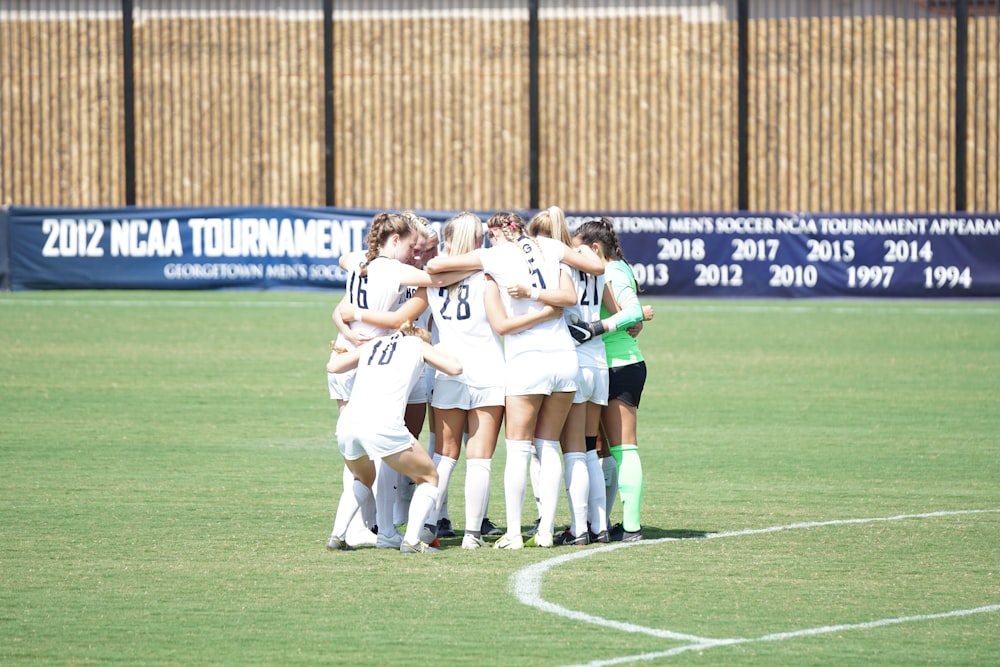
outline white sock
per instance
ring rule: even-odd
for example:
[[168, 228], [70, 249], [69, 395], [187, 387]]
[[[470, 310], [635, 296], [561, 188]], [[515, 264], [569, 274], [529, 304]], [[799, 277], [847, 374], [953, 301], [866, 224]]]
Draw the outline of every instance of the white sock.
[[507, 455], [504, 474], [507, 533], [517, 536], [521, 534], [523, 505], [527, 484], [528, 468], [531, 455], [531, 442], [526, 440], [506, 440]]
[[348, 487], [341, 495], [336, 514], [331, 534], [341, 539], [345, 539], [350, 523], [355, 516], [359, 508], [357, 499], [351, 487]]
[[[395, 471], [392, 471], [394, 479], [393, 487], [394, 491], [393, 514], [393, 521], [394, 525], [400, 525], [406, 522], [408, 513], [409, 500], [412, 496], [412, 493], [408, 492], [409, 483], [409, 479]], [[409, 494], [405, 498], [404, 494]]]
[[576, 538], [587, 533], [587, 519], [588, 501], [590, 493], [590, 479], [587, 468], [585, 452], [568, 452], [563, 455], [565, 470], [565, 483], [570, 512], [571, 521], [570, 530]]
[[376, 511], [375, 498], [372, 489], [366, 486], [358, 480], [354, 480], [352, 486], [353, 494], [357, 501], [360, 511], [362, 519], [366, 527], [370, 529], [375, 525], [376, 519]]
[[540, 496], [539, 490], [540, 486], [539, 476], [540, 466], [540, 459], [537, 447], [532, 446], [531, 451], [531, 457], [529, 470], [530, 474], [531, 486], [536, 508], [536, 517], [540, 517], [542, 512]]
[[563, 479], [563, 464], [559, 441], [535, 439], [534, 444], [539, 456], [539, 486], [536, 490], [539, 499], [540, 511], [540, 521], [538, 531], [551, 535], [554, 531], [555, 517]]
[[342, 478], [343, 490], [339, 499], [331, 534], [343, 539], [345, 538], [348, 528], [358, 509], [358, 503], [352, 488], [354, 481], [353, 475], [345, 465], [343, 471]]
[[397, 531], [393, 522], [393, 512], [395, 500], [395, 482], [396, 472], [383, 462], [379, 461], [375, 484], [376, 518], [379, 534], [386, 536], [394, 536]]
[[416, 484], [408, 477], [397, 473], [396, 495], [396, 499], [394, 503], [393, 518], [394, 525], [399, 525], [405, 523], [408, 518], [409, 505]]
[[610, 525], [610, 519], [617, 495], [618, 491], [618, 487], [617, 462], [613, 456], [608, 456], [601, 459], [601, 464], [605, 482], [606, 496], [606, 517]]
[[407, 527], [403, 540], [410, 544], [416, 544], [419, 540], [419, 534], [428, 516], [437, 502], [438, 491], [436, 485], [424, 482], [416, 486], [410, 505], [410, 511], [408, 516]]
[[431, 431], [428, 436], [428, 443], [427, 450], [429, 455], [433, 458], [435, 453], [436, 443], [436, 437], [433, 431]]
[[437, 470], [439, 479], [437, 487], [438, 491], [438, 496], [435, 509], [430, 514], [426, 522], [435, 526], [440, 518], [444, 518], [442, 511], [442, 506], [447, 503], [448, 489], [452, 474], [456, 465], [456, 460], [450, 457], [442, 456], [437, 466]]
[[483, 520], [486, 515], [490, 491], [491, 459], [467, 459], [467, 467], [465, 487], [466, 517], [465, 532], [480, 532]]
[[590, 489], [587, 507], [588, 511], [587, 519], [593, 531], [598, 534], [607, 528], [607, 504], [604, 474], [601, 463], [596, 450], [588, 450], [586, 454], [586, 463], [588, 475], [590, 482]]

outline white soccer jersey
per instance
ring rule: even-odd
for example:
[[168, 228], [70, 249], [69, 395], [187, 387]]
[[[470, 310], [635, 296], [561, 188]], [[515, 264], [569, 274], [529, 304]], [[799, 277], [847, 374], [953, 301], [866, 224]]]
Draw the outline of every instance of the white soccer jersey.
[[495, 386], [503, 383], [504, 365], [503, 348], [499, 337], [490, 325], [485, 308], [485, 296], [486, 278], [484, 272], [477, 272], [462, 282], [455, 298], [449, 297], [449, 287], [428, 287], [429, 312], [433, 315], [434, 329], [438, 334], [441, 348], [458, 357], [462, 361], [463, 373], [456, 377], [470, 386], [477, 387]]
[[[601, 319], [600, 315], [601, 305], [605, 284], [605, 279], [603, 275], [596, 276], [563, 264], [563, 268], [573, 279], [576, 288], [577, 298], [577, 304], [564, 309], [564, 318], [568, 323], [574, 315], [582, 322], [591, 322]], [[580, 367], [597, 368], [607, 368], [607, 361], [603, 339], [598, 335], [583, 343], [576, 346], [576, 350]]]
[[349, 402], [341, 412], [337, 424], [337, 433], [355, 433], [366, 428], [381, 435], [399, 435], [408, 434], [404, 421], [404, 413], [411, 390], [423, 373], [424, 365], [421, 339], [396, 333], [390, 336], [379, 337], [364, 344], [360, 349], [361, 354]]
[[[431, 331], [430, 320], [430, 313], [427, 308], [413, 321], [413, 325]], [[410, 299], [415, 296], [417, 292], [420, 288], [416, 287], [404, 287], [397, 308], [405, 304]]]
[[[393, 258], [377, 257], [369, 264], [366, 276], [361, 277], [360, 270], [364, 257], [359, 255], [355, 266], [350, 267], [347, 282], [347, 295], [350, 303], [357, 308], [386, 312], [396, 311], [400, 303], [400, 299], [405, 290], [400, 284], [401, 276], [407, 265]], [[388, 334], [390, 330], [367, 323], [368, 322], [350, 322], [350, 329], [374, 336], [380, 336]], [[346, 349], [353, 347], [343, 335], [338, 334], [337, 345]]]
[[[533, 238], [522, 237], [516, 241], [510, 241], [476, 251], [479, 255], [485, 271], [493, 277], [501, 288], [501, 293], [508, 315], [514, 316], [536, 312], [545, 305], [532, 299], [511, 299], [506, 291], [507, 286], [524, 285], [548, 289], [559, 289], [560, 267], [566, 248], [562, 242], [544, 237]], [[557, 318], [544, 321], [525, 331], [505, 336], [504, 341], [505, 355], [508, 360], [526, 351], [573, 350], [573, 341], [563, 321]]]

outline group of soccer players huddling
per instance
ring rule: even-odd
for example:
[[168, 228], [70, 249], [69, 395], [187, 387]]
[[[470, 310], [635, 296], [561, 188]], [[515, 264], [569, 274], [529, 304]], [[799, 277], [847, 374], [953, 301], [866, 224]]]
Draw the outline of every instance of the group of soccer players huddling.
[[[438, 254], [439, 238], [427, 220], [409, 211], [374, 215], [365, 250], [341, 257], [341, 266], [348, 274], [345, 296], [332, 312], [338, 332], [327, 366], [330, 396], [339, 402], [336, 438], [345, 462], [344, 483], [327, 549], [348, 551], [363, 543], [407, 553], [435, 552], [442, 538], [455, 536], [447, 506], [450, 480], [464, 445], [466, 460], [464, 549], [486, 548], [490, 536], [495, 549], [513, 549], [641, 540], [642, 468], [637, 446], [636, 417], [647, 370], [636, 339], [643, 322], [653, 318], [653, 307], [639, 304], [637, 282], [621, 249], [613, 223], [606, 218], [587, 220], [570, 232], [562, 209], [553, 206], [534, 215], [528, 224], [516, 212], [500, 211], [484, 220], [469, 211], [454, 215], [443, 227], [444, 252]], [[492, 461], [503, 426], [506, 455], [503, 480], [507, 528], [500, 530], [488, 517]], [[569, 526], [556, 533], [556, 513], [563, 487], [569, 504]], [[536, 503], [534, 526], [524, 526], [524, 505], [529, 484]], [[612, 526], [609, 518], [617, 495], [622, 499], [622, 522]], [[426, 420], [430, 434], [428, 450], [418, 440]]]

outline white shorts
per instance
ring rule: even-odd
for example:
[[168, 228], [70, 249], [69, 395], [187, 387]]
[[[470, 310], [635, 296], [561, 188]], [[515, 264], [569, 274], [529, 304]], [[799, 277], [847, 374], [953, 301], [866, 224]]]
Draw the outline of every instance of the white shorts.
[[589, 402], [604, 406], [608, 405], [609, 387], [609, 368], [580, 367], [578, 371], [577, 380], [578, 387], [573, 400], [573, 404], [585, 403]]
[[433, 382], [433, 374], [428, 380], [428, 375], [425, 371], [419, 377], [409, 395], [407, 400], [407, 404], [416, 404], [427, 403], [430, 399], [430, 388]]
[[431, 400], [432, 407], [442, 409], [455, 409], [470, 410], [476, 408], [505, 405], [505, 388], [501, 384], [487, 387], [473, 387], [460, 380], [445, 376], [437, 380], [434, 385]]
[[344, 373], [335, 374], [333, 373], [327, 373], [328, 379], [328, 386], [331, 399], [338, 400], [348, 401], [353, 387], [355, 377], [357, 370], [353, 369]]
[[575, 350], [562, 350], [558, 351], [532, 351], [524, 352], [506, 362], [506, 381], [505, 392], [507, 396], [524, 395], [549, 395], [560, 392], [575, 392], [577, 388], [576, 380], [578, 368], [578, 360]]
[[392, 429], [388, 430], [379, 430], [377, 424], [368, 424], [356, 426], [349, 424], [344, 424], [342, 428], [339, 422], [336, 433], [339, 449], [345, 460], [355, 460], [367, 455], [371, 459], [382, 458], [407, 450], [412, 446], [413, 437], [404, 427], [401, 431]]

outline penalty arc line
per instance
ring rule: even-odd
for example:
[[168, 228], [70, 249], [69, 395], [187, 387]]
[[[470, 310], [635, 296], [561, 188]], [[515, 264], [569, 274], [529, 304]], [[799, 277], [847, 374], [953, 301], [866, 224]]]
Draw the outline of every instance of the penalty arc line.
[[[758, 641], [777, 641], [790, 638], [857, 629], [864, 629], [907, 622], [1000, 611], [1000, 605], [996, 605], [925, 615], [886, 619], [853, 624], [830, 626], [771, 634], [756, 638], [711, 638], [603, 618], [561, 606], [543, 599], [540, 592], [543, 577], [548, 570], [568, 562], [617, 549], [679, 541], [683, 538], [664, 538], [630, 543], [619, 543], [555, 557], [522, 569], [511, 577], [510, 588], [514, 597], [523, 604], [569, 619], [631, 633], [639, 633], [665, 639], [687, 641], [692, 643], [662, 652], [615, 658], [610, 660], [585, 663], [588, 667], [620, 664], [666, 657], [693, 650]], [[984, 513], [1000, 513], [1000, 509], [943, 511], [882, 517], [847, 519], [797, 523], [771, 527], [714, 533], [698, 539], [713, 539], [761, 534], [800, 529], [842, 525], [861, 524]]]

